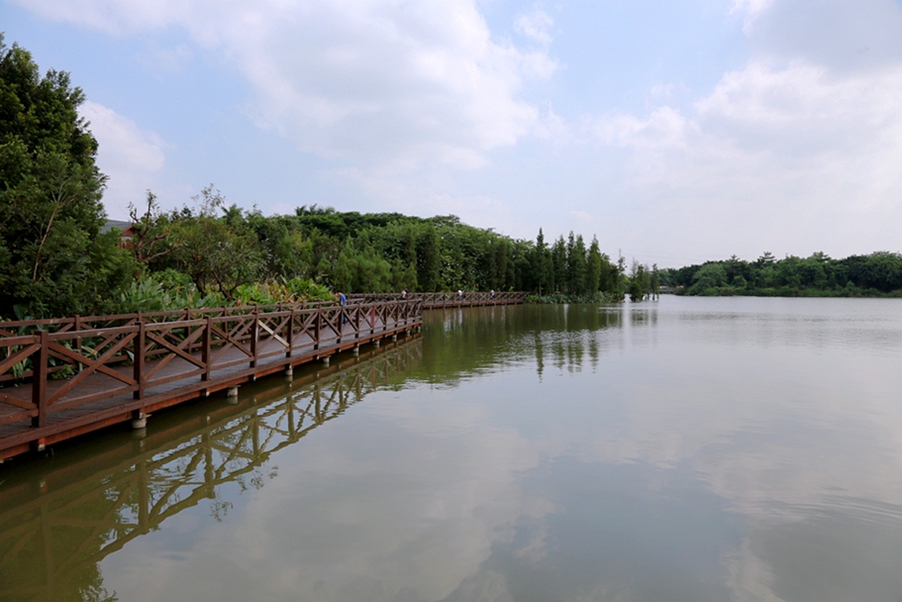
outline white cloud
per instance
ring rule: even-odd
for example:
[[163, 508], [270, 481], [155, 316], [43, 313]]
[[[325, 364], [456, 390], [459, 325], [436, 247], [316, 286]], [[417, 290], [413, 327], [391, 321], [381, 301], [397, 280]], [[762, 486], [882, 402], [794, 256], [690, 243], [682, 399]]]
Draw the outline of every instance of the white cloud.
[[182, 43], [170, 48], [163, 47], [153, 44], [149, 50], [141, 54], [137, 58], [138, 62], [151, 69], [172, 73], [181, 71], [182, 67], [192, 59], [194, 54], [190, 47], [186, 44]]
[[514, 27], [515, 31], [545, 47], [549, 46], [552, 40], [552, 35], [548, 32], [555, 22], [546, 12], [536, 9], [528, 13], [522, 14], [517, 17], [514, 22]]
[[110, 217], [116, 219], [125, 219], [128, 215], [127, 207], [130, 202], [139, 207], [144, 198], [144, 191], [152, 186], [158, 173], [163, 169], [165, 162], [164, 143], [155, 133], [142, 130], [132, 121], [118, 114], [110, 108], [88, 100], [79, 109], [79, 114], [90, 122], [89, 128], [99, 143], [97, 162], [100, 171], [110, 177], [104, 196], [104, 204]]
[[687, 120], [678, 110], [665, 106], [655, 110], [646, 117], [638, 117], [627, 114], [619, 114], [601, 119], [590, 125], [600, 140], [607, 144], [640, 148], [654, 148], [682, 146], [686, 143]]
[[802, 60], [820, 65], [839, 72], [851, 72], [879, 68], [898, 63], [902, 58], [902, 11], [896, 0], [858, 0], [854, 3], [843, 0], [772, 0], [767, 2], [747, 2], [745, 30], [757, 55], [792, 60]]
[[[495, 41], [474, 1], [442, 0], [426, 3], [398, 3], [392, 0], [360, 0], [356, 1], [310, 0], [292, 3], [275, 0], [253, 3], [218, 0], [203, 3], [163, 2], [146, 3], [127, 0], [79, 0], [63, 3], [52, 0], [29, 0], [27, 7], [38, 14], [99, 29], [112, 34], [133, 33], [168, 27], [182, 27], [196, 43], [220, 50], [233, 60], [254, 89], [247, 111], [259, 126], [273, 129], [295, 142], [301, 149], [328, 158], [350, 162], [362, 168], [412, 170], [431, 163], [467, 169], [483, 165], [486, 151], [514, 144], [529, 133], [539, 114], [537, 108], [517, 97], [529, 80], [549, 77], [557, 65], [543, 50], [523, 51], [505, 41]], [[539, 10], [518, 20], [518, 26], [533, 39], [546, 40], [550, 18]]]
[[405, 174], [396, 172], [348, 168], [333, 171], [332, 175], [336, 180], [350, 185], [372, 197], [389, 204], [397, 211], [407, 214], [425, 216], [454, 214], [465, 223], [478, 225], [482, 227], [494, 227], [500, 223], [509, 224], [517, 218], [510, 207], [487, 195], [453, 195], [437, 191], [450, 187], [448, 175], [441, 170], [424, 170], [414, 174]]
[[589, 213], [585, 211], [578, 210], [576, 211], [571, 211], [570, 215], [577, 219], [579, 222], [586, 223], [590, 223], [595, 221], [595, 218]]
[[[866, 252], [879, 248], [896, 248], [899, 240], [892, 225], [902, 218], [902, 177], [897, 169], [902, 157], [902, 55], [890, 62], [892, 45], [881, 42], [886, 36], [878, 35], [873, 48], [883, 48], [881, 60], [856, 63], [823, 50], [822, 35], [802, 32], [788, 42], [772, 43], [776, 15], [792, 16], [802, 31], [799, 10], [807, 1], [745, 1], [735, 4], [755, 22], [748, 31], [756, 50], [744, 67], [725, 73], [714, 89], [687, 107], [670, 106], [657, 88], [651, 93], [665, 103], [643, 115], [621, 111], [585, 120], [584, 130], [604, 145], [628, 150], [620, 180], [637, 211], [655, 208], [643, 218], [643, 226], [662, 233], [670, 224], [681, 223], [682, 246], [704, 238], [708, 246], [751, 256], [765, 249], [807, 254], [831, 244], [835, 254]], [[883, 19], [886, 25], [874, 31], [898, 28], [902, 41], [902, 11], [880, 0], [868, 0], [844, 32], [834, 32], [834, 37], [851, 48], [862, 23]], [[836, 30], [843, 3], [827, 2], [825, 7]], [[868, 248], [848, 244], [853, 240], [868, 240]]]
[[[650, 109], [607, 107], [589, 115], [572, 113], [600, 103], [567, 81], [554, 82], [555, 110], [529, 87], [552, 77], [560, 66], [549, 54], [556, 20], [533, 4], [510, 23], [512, 38], [489, 30], [478, 0], [399, 3], [393, 0], [262, 0], [210, 0], [200, 3], [117, 0], [16, 0], [38, 14], [119, 35], [147, 36], [166, 31], [168, 42], [149, 54], [161, 69], [177, 69], [201, 47], [227, 60], [250, 84], [244, 107], [253, 122], [294, 142], [301, 150], [335, 161], [326, 177], [355, 188], [348, 195], [385, 209], [454, 212], [483, 226], [493, 224], [509, 232], [520, 219], [529, 233], [577, 211], [605, 216], [619, 246], [643, 248], [650, 239], [695, 253], [810, 252], [822, 247], [828, 231], [833, 255], [899, 246], [890, 224], [902, 217], [898, 171], [902, 136], [898, 99], [902, 90], [902, 11], [894, 0], [733, 0], [731, 12], [745, 19], [750, 59], [724, 73], [714, 88], [694, 92], [670, 72], [647, 90]], [[564, 206], [556, 214], [500, 197], [556, 197]], [[524, 182], [539, 172], [522, 165], [542, 165], [541, 193]]]
[[731, 11], [732, 14], [745, 13], [745, 30], [747, 34], [750, 30], [751, 26], [756, 18], [763, 13], [773, 4], [774, 0], [733, 0]]

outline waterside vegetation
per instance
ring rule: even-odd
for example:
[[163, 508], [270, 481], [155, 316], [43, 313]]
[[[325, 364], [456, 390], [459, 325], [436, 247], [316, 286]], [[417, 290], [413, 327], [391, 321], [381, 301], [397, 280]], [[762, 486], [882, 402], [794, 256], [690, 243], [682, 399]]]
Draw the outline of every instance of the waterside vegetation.
[[729, 259], [661, 271], [662, 283], [671, 286], [676, 294], [717, 296], [744, 295], [754, 296], [866, 297], [902, 297], [902, 254], [884, 251], [863, 255], [855, 255], [840, 259], [833, 259], [823, 253], [815, 253], [805, 259], [791, 255], [779, 260], [767, 252], [754, 261], [745, 261], [734, 256]]

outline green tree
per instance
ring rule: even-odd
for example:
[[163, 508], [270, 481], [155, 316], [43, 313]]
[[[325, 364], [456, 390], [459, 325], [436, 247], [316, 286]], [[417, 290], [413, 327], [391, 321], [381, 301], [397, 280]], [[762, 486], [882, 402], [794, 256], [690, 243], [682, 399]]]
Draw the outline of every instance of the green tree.
[[532, 268], [535, 280], [535, 288], [541, 296], [543, 290], [547, 293], [552, 292], [554, 288], [554, 283], [553, 268], [548, 247], [545, 241], [543, 231], [540, 227], [537, 237], [533, 253], [532, 264]]
[[391, 292], [393, 284], [392, 279], [391, 264], [374, 251], [367, 236], [360, 236], [356, 241], [348, 237], [344, 247], [339, 255], [335, 269], [334, 284], [337, 289], [345, 292], [358, 293], [374, 293]]
[[437, 291], [442, 288], [440, 278], [441, 258], [440, 239], [435, 228], [431, 223], [421, 227], [416, 239], [417, 251], [417, 282], [421, 291]]
[[95, 165], [97, 143], [76, 110], [84, 100], [82, 90], [71, 86], [68, 73], [50, 70], [42, 77], [29, 52], [15, 44], [9, 49], [0, 35], [0, 309], [6, 315], [18, 304], [32, 316], [59, 316], [75, 313], [94, 313], [102, 311], [111, 297], [126, 286], [134, 274], [135, 267], [127, 252], [116, 247], [117, 232], [101, 233], [105, 218], [101, 197], [106, 179]]
[[550, 251], [551, 267], [550, 271], [552, 275], [551, 283], [553, 292], [566, 292], [569, 284], [567, 276], [567, 250], [563, 235], [560, 235], [553, 244]]
[[727, 277], [725, 268], [718, 262], [710, 262], [702, 266], [695, 274], [693, 278], [694, 282], [690, 290], [690, 294], [717, 295], [717, 288], [724, 286]]
[[[255, 232], [245, 220], [241, 210], [235, 207], [225, 208], [223, 195], [211, 185], [202, 190], [200, 195], [193, 197], [200, 208], [196, 216], [186, 209], [176, 223], [175, 236], [179, 242], [177, 254], [181, 271], [190, 276], [198, 290], [204, 297], [215, 290], [231, 301], [239, 286], [253, 283], [262, 277], [264, 270], [264, 258]], [[224, 211], [225, 217], [217, 217], [217, 211]]]
[[169, 215], [161, 210], [155, 194], [147, 189], [144, 213], [139, 215], [137, 207], [130, 203], [129, 208], [130, 219], [133, 225], [133, 233], [129, 246], [137, 262], [143, 266], [148, 266], [155, 261], [159, 261], [176, 251], [180, 245], [173, 240], [174, 224]]
[[597, 238], [594, 235], [588, 251], [586, 270], [586, 289], [588, 293], [595, 293], [600, 289], [604, 258], [600, 251]]
[[655, 298], [659, 298], [659, 291], [661, 283], [661, 273], [657, 265], [658, 264], [653, 264], [650, 273], [648, 294]]
[[568, 237], [567, 246], [567, 275], [568, 285], [567, 289], [570, 294], [578, 295], [586, 293], [586, 280], [587, 266], [586, 249], [582, 235], [576, 235], [571, 231]]

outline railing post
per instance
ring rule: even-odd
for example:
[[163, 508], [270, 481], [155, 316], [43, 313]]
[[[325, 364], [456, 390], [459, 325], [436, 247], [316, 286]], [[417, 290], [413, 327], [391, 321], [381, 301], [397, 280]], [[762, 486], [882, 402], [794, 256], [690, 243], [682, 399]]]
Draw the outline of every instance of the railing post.
[[253, 368], [257, 366], [257, 352], [259, 333], [259, 307], [255, 305], [253, 313], [253, 320], [251, 330], [251, 337], [250, 346], [252, 357], [250, 363], [250, 367]]
[[49, 342], [49, 332], [46, 330], [38, 330], [36, 333], [40, 347], [36, 354], [32, 355], [33, 372], [32, 387], [32, 402], [37, 408], [38, 414], [32, 418], [32, 427], [42, 427], [46, 425], [47, 407], [46, 403], [47, 393], [47, 367], [49, 354], [48, 350]]
[[[73, 321], [73, 330], [77, 332], [81, 326], [81, 318], [79, 314], [75, 314]], [[82, 353], [82, 341], [80, 337], [76, 337], [75, 342], [76, 340], [75, 347], [77, 352], [80, 356]], [[80, 372], [83, 370], [84, 366], [81, 362], [78, 365], [78, 371]]]
[[355, 313], [354, 311], [355, 317], [354, 325], [355, 331], [355, 339], [360, 339], [360, 307], [355, 305]]
[[288, 348], [286, 352], [286, 357], [290, 358], [292, 354], [294, 329], [295, 309], [294, 305], [291, 306], [290, 312], [287, 331], [286, 336], [286, 341], [288, 345]]
[[133, 377], [137, 384], [137, 389], [133, 394], [133, 398], [137, 400], [144, 398], [145, 388], [144, 375], [146, 334], [145, 330], [146, 326], [144, 321], [139, 311], [138, 316], [138, 331], [134, 345], [133, 372]]
[[314, 308], [314, 334], [313, 349], [319, 349], [320, 345], [321, 323], [320, 325], [323, 310], [322, 307]]
[[209, 381], [211, 374], [211, 354], [212, 332], [212, 316], [207, 314], [202, 337], [202, 361], [204, 364], [205, 373], [201, 375], [202, 381]]

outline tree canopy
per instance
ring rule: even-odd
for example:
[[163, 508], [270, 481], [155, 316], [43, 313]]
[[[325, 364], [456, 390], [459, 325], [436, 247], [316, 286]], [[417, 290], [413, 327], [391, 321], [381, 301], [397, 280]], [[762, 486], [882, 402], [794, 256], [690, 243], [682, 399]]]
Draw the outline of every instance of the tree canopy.
[[76, 111], [84, 99], [82, 91], [71, 85], [68, 73], [50, 70], [42, 77], [30, 53], [17, 45], [8, 48], [0, 35], [0, 306], [3, 314], [56, 315], [93, 312], [104, 309], [106, 291], [118, 289], [132, 276], [133, 268], [128, 255], [115, 247], [116, 232], [100, 233], [106, 216], [100, 200], [106, 179], [95, 165], [97, 143]]
[[665, 281], [679, 292], [692, 295], [822, 296], [902, 296], [902, 254], [883, 251], [864, 255], [855, 255], [836, 260], [819, 251], [806, 258], [789, 255], [779, 261], [768, 251], [754, 261], [746, 261], [734, 256], [726, 260], [708, 262], [665, 271]]

